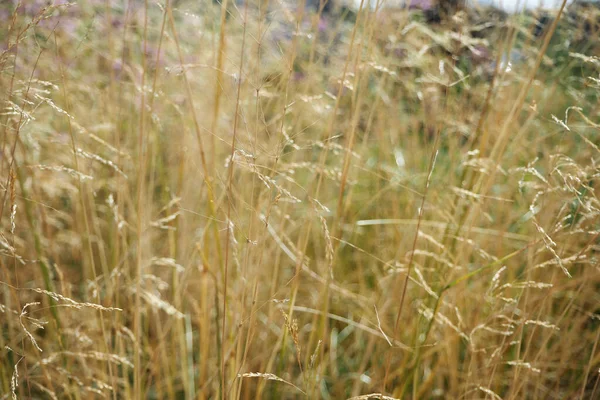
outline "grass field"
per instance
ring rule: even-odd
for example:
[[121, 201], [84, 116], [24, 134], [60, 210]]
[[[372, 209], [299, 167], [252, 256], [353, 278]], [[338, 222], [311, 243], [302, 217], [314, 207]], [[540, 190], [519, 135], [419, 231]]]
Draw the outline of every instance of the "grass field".
[[600, 8], [593, 6], [570, 6], [544, 14], [507, 15], [489, 10], [463, 10], [430, 24], [423, 12], [388, 8], [376, 10], [293, 6], [281, 1], [221, 2], [182, 0], [77, 0], [0, 2], [0, 399], [589, 399], [600, 398], [600, 266], [600, 203], [597, 192], [600, 176]]

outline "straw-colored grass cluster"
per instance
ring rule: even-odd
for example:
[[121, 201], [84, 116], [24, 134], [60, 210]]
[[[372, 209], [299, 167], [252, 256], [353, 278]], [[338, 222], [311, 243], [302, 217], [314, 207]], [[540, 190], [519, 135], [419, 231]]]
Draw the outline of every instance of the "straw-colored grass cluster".
[[135, 0], [39, 1], [0, 2], [0, 399], [580, 399], [598, 398], [600, 365], [599, 263], [600, 237], [600, 97], [599, 8], [571, 6], [550, 12], [543, 26], [537, 14], [506, 15], [488, 10], [459, 9], [430, 24], [424, 12], [377, 7], [355, 10], [326, 2], [248, 1]]

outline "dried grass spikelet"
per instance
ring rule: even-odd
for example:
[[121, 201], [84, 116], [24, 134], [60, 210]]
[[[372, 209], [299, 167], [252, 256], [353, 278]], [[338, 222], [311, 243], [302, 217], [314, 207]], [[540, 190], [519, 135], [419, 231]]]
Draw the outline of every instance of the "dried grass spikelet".
[[520, 360], [517, 360], [513, 361], [509, 361], [504, 364], [525, 368], [537, 374], [541, 373], [541, 370], [537, 368], [533, 367], [531, 363]]
[[[62, 367], [58, 366], [54, 366], [56, 370], [60, 375], [65, 377], [71, 380], [76, 383], [79, 388], [81, 389], [85, 386], [83, 382], [78, 376], [74, 374], [70, 371]], [[56, 360], [57, 356], [53, 358]], [[35, 364], [36, 367], [39, 364]]]
[[[88, 130], [75, 121], [72, 121], [73, 126], [78, 129], [80, 133], [87, 135], [93, 140], [106, 148], [110, 151], [116, 154], [129, 160], [131, 159], [131, 155], [123, 151], [116, 148], [104, 140]], [[100, 124], [102, 125], [97, 125], [89, 129], [98, 131], [99, 130], [110, 130], [115, 128], [110, 124]]]
[[600, 66], [600, 57], [593, 56], [589, 56], [584, 54], [573, 52], [569, 52], [569, 56], [576, 59], [579, 59], [587, 63], [589, 63], [593, 64], [597, 66]]
[[424, 239], [428, 242], [432, 244], [439, 250], [443, 252], [447, 251], [446, 250], [445, 246], [434, 238], [434, 237], [428, 234], [427, 234], [420, 230], [418, 233], [419, 238], [423, 238]]
[[491, 390], [491, 389], [480, 386], [478, 386], [477, 389], [490, 396], [495, 400], [502, 400], [502, 398], [497, 394]]
[[416, 262], [413, 269], [417, 277], [419, 282], [422, 288], [430, 295], [436, 299], [438, 299], [438, 294], [433, 291], [427, 283], [425, 279], [417, 265], [416, 266]]
[[370, 393], [372, 394], [361, 395], [352, 397], [347, 399], [348, 400], [400, 400], [400, 399], [384, 395], [381, 393]]
[[390, 347], [393, 347], [393, 345], [391, 341], [387, 335], [385, 333], [381, 325], [381, 321], [378, 312], [377, 308], [374, 304], [375, 315], [376, 315], [378, 329], [381, 333], [386, 341]]
[[[267, 189], [275, 188], [280, 196], [278, 200], [291, 202], [292, 203], [301, 203], [302, 201], [288, 190], [283, 187], [273, 178], [262, 173], [259, 169], [261, 166], [256, 163], [256, 157], [253, 155], [243, 150], [239, 149], [234, 152], [233, 157], [229, 156], [226, 160], [225, 165], [226, 169], [230, 162], [234, 162], [243, 169], [255, 174]], [[279, 176], [290, 182], [297, 184], [290, 176], [280, 173]]]
[[534, 281], [522, 281], [524, 282], [507, 283], [503, 285], [498, 287], [497, 290], [500, 291], [507, 288], [524, 289], [528, 288], [539, 289], [543, 289], [550, 288], [554, 286], [553, 284]]
[[239, 272], [240, 269], [239, 255], [238, 248], [239, 243], [235, 235], [235, 225], [232, 220], [228, 219], [227, 228], [229, 232], [229, 238], [230, 244], [232, 251], [232, 255], [233, 261]]
[[117, 354], [108, 353], [104, 353], [96, 351], [83, 352], [61, 351], [52, 354], [48, 357], [41, 360], [33, 366], [37, 366], [38, 364], [45, 365], [51, 364], [55, 362], [60, 356], [79, 357], [85, 359], [90, 359], [100, 361], [104, 361], [119, 365], [125, 365], [129, 367], [133, 368], [133, 364], [127, 359]]
[[325, 239], [326, 245], [326, 258], [328, 263], [329, 271], [331, 279], [334, 279], [333, 268], [334, 251], [333, 247], [330, 233], [325, 218], [320, 214], [319, 217], [323, 231]]
[[28, 168], [37, 169], [44, 171], [64, 172], [75, 178], [79, 179], [83, 181], [88, 180], [94, 180], [93, 176], [87, 175], [83, 173], [68, 167], [64, 166], [56, 166], [39, 164], [37, 165], [32, 165]]
[[506, 266], [502, 266], [493, 276], [491, 282], [491, 284], [486, 293], [486, 297], [488, 301], [492, 301], [494, 292], [499, 286], [499, 281], [502, 274], [507, 268]]
[[22, 264], [24, 265], [26, 262], [24, 258], [18, 254], [16, 252], [16, 248], [13, 246], [9, 244], [9, 241], [4, 234], [0, 231], [0, 254], [6, 255], [14, 258]]
[[546, 328], [557, 331], [561, 330], [560, 329], [559, 327], [551, 323], [546, 321], [536, 320], [527, 320], [523, 323], [526, 325], [534, 325]]
[[129, 224], [125, 221], [124, 217], [120, 214], [118, 205], [115, 201], [112, 192], [108, 197], [106, 201], [107, 204], [111, 210], [113, 214], [114, 221], [117, 225], [117, 229], [120, 231], [123, 228], [129, 226]]
[[175, 220], [181, 213], [182, 212], [178, 211], [174, 213], [165, 217], [151, 222], [149, 225], [160, 229], [176, 231], [175, 227], [168, 225], [167, 224]]
[[161, 257], [154, 257], [150, 259], [150, 265], [155, 266], [159, 266], [170, 267], [174, 268], [177, 272], [181, 273], [185, 271], [185, 268], [181, 265], [177, 263], [175, 259], [171, 258]]
[[[294, 175], [298, 169], [305, 169], [311, 172], [318, 174], [322, 174], [326, 178], [333, 181], [337, 181], [341, 180], [342, 172], [341, 168], [333, 166], [321, 165], [311, 162], [293, 162], [282, 165], [281, 171], [287, 174]], [[357, 182], [353, 180], [348, 180], [348, 185], [353, 185]]]
[[42, 304], [39, 302], [31, 302], [33, 303], [28, 303], [24, 305], [20, 315], [19, 316], [19, 321], [22, 328], [27, 337], [29, 338], [31, 342], [38, 351], [43, 352], [43, 351], [38, 344], [35, 339], [33, 335], [28, 331], [23, 322], [23, 318], [27, 313], [26, 309], [30, 306]]
[[15, 185], [16, 177], [14, 169], [11, 166], [9, 173], [9, 184], [10, 202], [11, 206], [10, 221], [10, 229], [11, 235], [14, 235], [16, 224], [15, 222], [16, 216], [17, 205], [16, 200], [16, 192]]
[[[483, 339], [477, 340], [477, 334], [487, 332], [493, 335], [498, 335], [508, 337], [514, 334], [515, 324], [507, 323], [503, 324], [502, 327], [505, 330], [498, 329], [491, 327], [486, 323], [481, 323], [474, 327], [469, 334], [469, 342], [471, 345], [472, 351], [476, 352], [479, 351], [486, 351], [478, 348], [477, 343]], [[490, 361], [493, 360], [494, 357], [490, 357]], [[496, 354], [496, 352], [493, 353]]]
[[151, 282], [158, 291], [163, 291], [168, 289], [170, 285], [162, 279], [155, 275], [151, 274], [143, 274], [141, 278], [142, 282]]
[[39, 288], [28, 289], [37, 293], [44, 294], [50, 297], [57, 302], [63, 302], [67, 304], [61, 304], [62, 307], [70, 307], [78, 309], [87, 308], [94, 309], [100, 311], [122, 311], [122, 309], [114, 307], [106, 307], [99, 304], [87, 302], [78, 302], [74, 300], [57, 293], [49, 291]]
[[285, 324], [288, 331], [293, 340], [296, 351], [296, 355], [300, 370], [303, 371], [301, 360], [301, 347], [299, 341], [298, 328], [297, 319], [290, 319], [289, 315], [282, 310], [281, 311], [285, 320]]
[[465, 238], [461, 237], [455, 237], [457, 241], [465, 243], [471, 246], [478, 255], [483, 259], [489, 261], [497, 261], [499, 258], [487, 252], [482, 248], [480, 246], [477, 242], [472, 239]]
[[430, 321], [433, 318], [440, 323], [447, 326], [457, 333], [457, 334], [467, 342], [471, 342], [471, 338], [466, 334], [456, 325], [447, 317], [438, 310], [434, 316], [434, 310], [427, 307], [421, 302], [417, 311]]
[[0, 304], [0, 313], [4, 313], [8, 312], [11, 313], [15, 315], [19, 315], [19, 312], [15, 310], [13, 310], [9, 308], [2, 304]]
[[23, 117], [22, 118], [24, 123], [25, 122], [26, 123], [30, 121], [35, 121], [35, 117], [34, 117], [29, 113], [27, 112], [17, 104], [9, 100], [5, 102], [9, 105], [3, 109], [5, 110], [2, 115], [17, 116]]
[[19, 386], [18, 381], [19, 383], [18, 365], [20, 362], [24, 357], [22, 355], [21, 357], [14, 366], [14, 370], [12, 375], [11, 376], [11, 383], [10, 381], [12, 400], [17, 400], [16, 390]]
[[71, 328], [64, 329], [64, 333], [74, 338], [75, 342], [80, 343], [80, 344], [85, 347], [94, 345], [94, 340], [80, 330], [80, 326], [77, 326], [75, 329]]
[[[586, 261], [588, 257], [584, 254], [579, 254], [579, 253], [572, 256], [562, 258], [561, 261], [564, 265], [568, 265], [575, 262], [581, 262]], [[558, 260], [554, 259], [550, 259], [550, 260], [544, 262], [536, 265], [532, 268], [537, 269], [539, 269], [544, 268], [548, 266], [554, 265], [558, 265]]]
[[123, 177], [127, 179], [128, 177], [113, 161], [103, 158], [99, 155], [87, 152], [80, 148], [76, 149], [76, 155], [95, 161], [107, 166], [112, 169], [116, 172]]
[[284, 383], [294, 388], [299, 391], [303, 394], [306, 395], [304, 391], [295, 385], [281, 378], [274, 374], [268, 373], [251, 372], [249, 373], [238, 374], [238, 378], [263, 378], [261, 379], [276, 381]]
[[326, 250], [326, 259], [328, 266], [331, 279], [334, 279], [333, 268], [334, 250], [331, 235], [325, 218], [322, 213], [328, 213], [331, 211], [316, 199], [310, 198], [311, 203], [315, 211], [318, 215], [325, 240]]
[[474, 169], [475, 171], [485, 175], [490, 175], [493, 171], [498, 172], [505, 176], [509, 174], [498, 164], [496, 164], [492, 158], [482, 157], [479, 156], [479, 150], [472, 150], [474, 151], [467, 152], [461, 163], [461, 167], [466, 167]]
[[458, 266], [454, 264], [449, 260], [443, 257], [442, 255], [424, 250], [416, 249], [412, 251], [407, 252], [406, 257], [408, 258], [412, 254], [416, 255], [420, 255], [432, 258], [441, 264], [445, 265], [449, 268], [452, 269], [459, 268]]
[[43, 96], [38, 93], [35, 93], [33, 97], [47, 104], [55, 111], [60, 114], [64, 114], [68, 118], [73, 121], [75, 120], [74, 116], [70, 115], [67, 111], [56, 105], [52, 99]]
[[553, 255], [559, 266], [565, 275], [570, 278], [571, 275], [563, 263], [561, 258], [558, 254], [555, 249], [557, 245], [544, 228], [540, 224], [536, 216], [541, 208], [537, 204], [539, 198], [547, 192], [544, 191], [538, 191], [535, 195], [529, 207], [529, 213], [534, 224], [537, 230], [541, 234], [544, 244], [545, 248]]
[[321, 345], [322, 344], [322, 340], [319, 340], [312, 355], [311, 354], [309, 368], [312, 369], [314, 368], [316, 359]]
[[[167, 314], [176, 318], [181, 319], [186, 316], [174, 306], [166, 301], [162, 299], [157, 295], [148, 291], [143, 290], [141, 294], [141, 298], [145, 300], [151, 307], [152, 309], [161, 310]], [[136, 288], [134, 287], [130, 289], [132, 294], [136, 294]]]
[[356, 159], [360, 161], [361, 157], [360, 154], [350, 149], [331, 140], [332, 138], [326, 142], [320, 141], [315, 141], [311, 143], [311, 146], [320, 148], [325, 150], [329, 150], [333, 155], [339, 155], [345, 153], [349, 154]]

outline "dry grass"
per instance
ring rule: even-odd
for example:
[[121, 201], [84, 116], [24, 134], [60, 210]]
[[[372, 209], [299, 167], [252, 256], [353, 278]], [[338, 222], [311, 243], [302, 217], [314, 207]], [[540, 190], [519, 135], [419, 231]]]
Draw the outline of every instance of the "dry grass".
[[[424, 398], [594, 398], [599, 395], [599, 195], [600, 45], [589, 39], [598, 35], [598, 10], [588, 9], [585, 21], [571, 8], [538, 35], [532, 16], [495, 17], [463, 11], [441, 24], [427, 25], [419, 13], [403, 11], [349, 12], [334, 17], [275, 1], [230, 2], [91, 1], [43, 6], [39, 1], [0, 5], [0, 81], [2, 108], [0, 131], [0, 398], [224, 399], [285, 398], [361, 399]], [[509, 69], [502, 56], [518, 50]]]

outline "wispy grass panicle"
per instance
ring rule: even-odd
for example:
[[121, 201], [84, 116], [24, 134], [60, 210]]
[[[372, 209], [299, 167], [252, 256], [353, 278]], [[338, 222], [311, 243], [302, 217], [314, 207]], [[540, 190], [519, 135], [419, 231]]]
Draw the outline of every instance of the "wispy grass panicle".
[[413, 1], [411, 7], [396, 7], [394, 2], [324, 0], [288, 1], [110, 1], [56, 2], [0, 1], [0, 385], [0, 398], [125, 398], [272, 399], [301, 397], [318, 399], [485, 398], [496, 399], [596, 398], [599, 392], [597, 286], [600, 225], [599, 62], [600, 9], [592, 2], [569, 2], [567, 7], [510, 14], [460, 1]]

